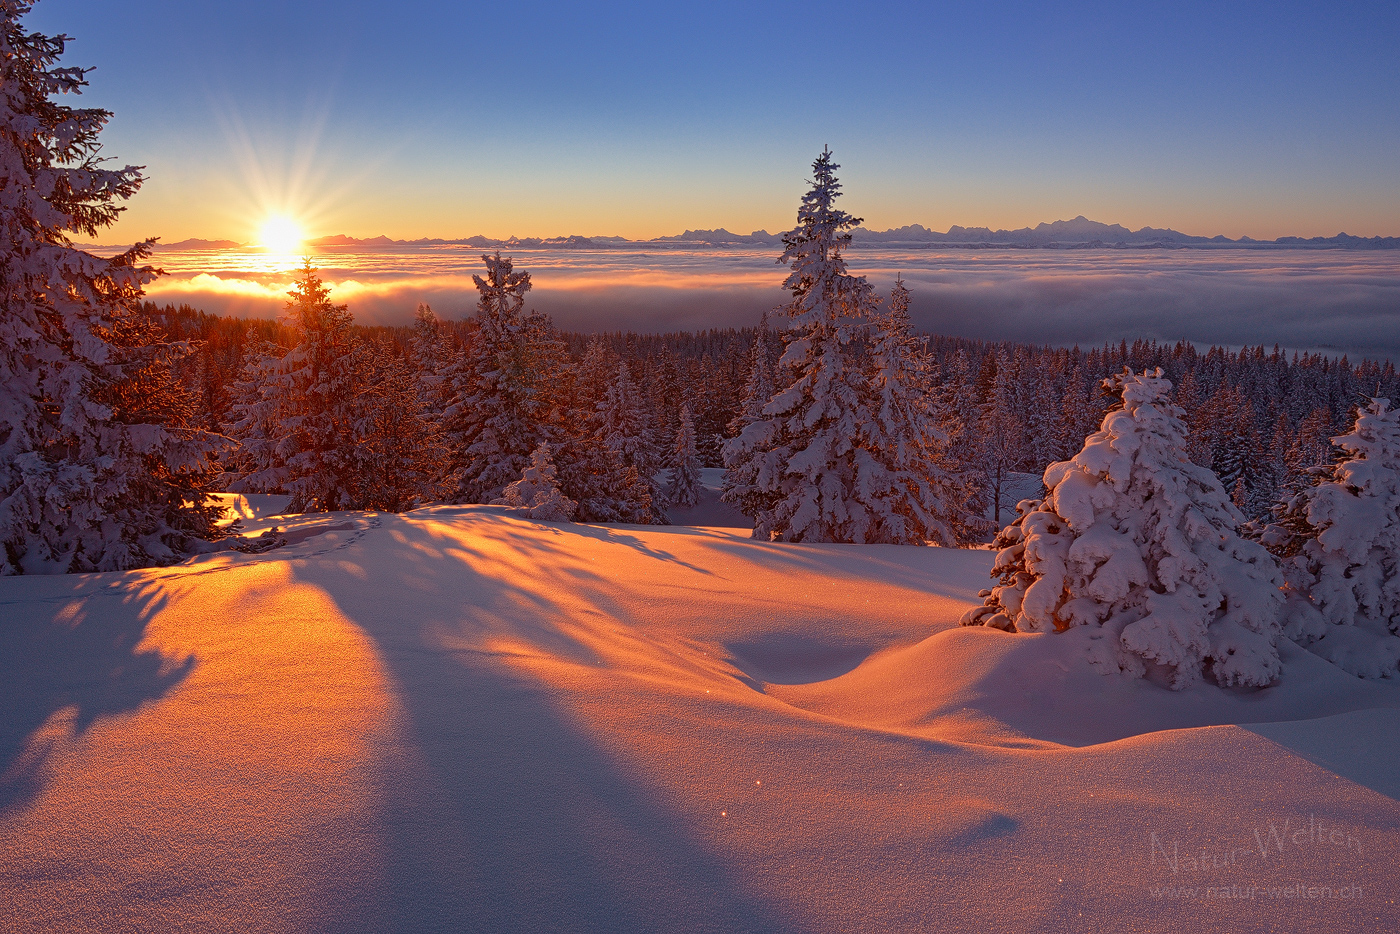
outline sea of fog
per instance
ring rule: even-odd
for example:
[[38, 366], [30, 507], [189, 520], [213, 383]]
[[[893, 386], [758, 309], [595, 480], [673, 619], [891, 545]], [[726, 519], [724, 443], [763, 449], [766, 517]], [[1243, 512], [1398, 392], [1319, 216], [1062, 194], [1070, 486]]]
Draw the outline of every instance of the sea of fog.
[[[1400, 252], [1291, 249], [1191, 249], [1181, 250], [919, 249], [857, 246], [848, 252], [849, 266], [886, 291], [900, 272], [913, 292], [913, 316], [920, 329], [972, 338], [1086, 345], [1141, 337], [1233, 346], [1260, 344], [1400, 360]], [[531, 305], [568, 330], [657, 332], [751, 325], [785, 300], [774, 248], [641, 248], [583, 250], [513, 250], [516, 267], [532, 273]], [[476, 298], [471, 276], [483, 269], [479, 249], [453, 245], [382, 250], [319, 250], [311, 259], [360, 323], [407, 323], [419, 302], [430, 303], [441, 318], [470, 315]], [[272, 317], [282, 305], [300, 258], [237, 250], [160, 252], [154, 260], [167, 274], [147, 288], [152, 301], [190, 304], [213, 313]]]

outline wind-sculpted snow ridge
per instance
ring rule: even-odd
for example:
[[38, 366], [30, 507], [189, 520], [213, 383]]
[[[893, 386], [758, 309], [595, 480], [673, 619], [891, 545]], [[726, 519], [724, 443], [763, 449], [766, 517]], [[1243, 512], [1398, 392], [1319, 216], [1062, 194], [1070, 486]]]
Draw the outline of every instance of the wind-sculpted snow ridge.
[[742, 530], [535, 522], [486, 506], [434, 506], [403, 515], [354, 513], [248, 518], [243, 534], [322, 531], [267, 554], [216, 553], [170, 569], [0, 580], [7, 652], [0, 654], [0, 916], [7, 931], [562, 930], [595, 931], [1356, 931], [1400, 928], [1400, 797], [1396, 684], [1359, 680], [1283, 639], [1278, 683], [1245, 693], [1200, 684], [1178, 691], [1089, 668], [1079, 632], [1019, 635], [955, 625], [995, 558], [986, 550], [756, 543]]

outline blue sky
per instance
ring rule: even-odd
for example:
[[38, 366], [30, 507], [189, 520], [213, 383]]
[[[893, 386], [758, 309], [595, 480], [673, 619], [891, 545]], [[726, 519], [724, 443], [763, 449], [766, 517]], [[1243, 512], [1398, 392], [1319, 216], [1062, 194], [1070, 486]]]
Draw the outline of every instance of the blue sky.
[[264, 215], [286, 211], [313, 234], [420, 236], [607, 234], [646, 237], [717, 225], [742, 232], [790, 227], [811, 158], [828, 143], [843, 166], [848, 208], [879, 228], [905, 224], [1018, 226], [1080, 214], [1108, 222], [1232, 235], [1400, 234], [1400, 4], [697, 4], [678, 10], [659, 4], [306, 3], [42, 0], [28, 19], [32, 28], [74, 36], [66, 62], [97, 67], [85, 103], [114, 110], [105, 149], [120, 161], [147, 165], [150, 181], [110, 239], [253, 236]]

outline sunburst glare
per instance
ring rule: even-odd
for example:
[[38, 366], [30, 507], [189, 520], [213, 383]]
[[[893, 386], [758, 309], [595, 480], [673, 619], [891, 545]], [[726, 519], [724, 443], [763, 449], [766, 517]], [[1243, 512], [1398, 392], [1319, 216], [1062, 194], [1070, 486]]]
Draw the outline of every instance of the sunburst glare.
[[298, 252], [301, 248], [305, 238], [301, 227], [296, 221], [284, 215], [277, 215], [265, 219], [259, 230], [259, 245], [270, 253], [289, 254]]

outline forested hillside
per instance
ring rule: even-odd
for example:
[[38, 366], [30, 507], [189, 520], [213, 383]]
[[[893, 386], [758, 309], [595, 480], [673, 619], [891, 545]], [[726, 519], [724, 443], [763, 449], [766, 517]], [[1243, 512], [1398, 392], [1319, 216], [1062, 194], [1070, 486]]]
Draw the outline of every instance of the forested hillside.
[[[1304, 469], [1327, 462], [1332, 437], [1347, 431], [1367, 397], [1400, 397], [1400, 379], [1393, 363], [1331, 357], [1260, 346], [1238, 350], [1141, 340], [1085, 349], [982, 342], [937, 335], [921, 336], [936, 366], [930, 372], [930, 391], [946, 391], [959, 420], [952, 430], [967, 459], [981, 467], [989, 485], [998, 471], [1038, 472], [1051, 462], [1071, 456], [1100, 420], [1108, 400], [1098, 384], [1126, 366], [1136, 371], [1160, 366], [1175, 387], [1175, 399], [1188, 413], [1193, 460], [1214, 470], [1247, 516], [1262, 516], [1281, 489], [1300, 483]], [[717, 438], [728, 435], [742, 398], [757, 327], [689, 333], [562, 333], [558, 336], [574, 366], [580, 364], [591, 341], [596, 340], [626, 364], [639, 387], [654, 433], [667, 440], [673, 435], [682, 403], [693, 411], [698, 451], [705, 466], [722, 466]], [[216, 431], [227, 423], [244, 348], [262, 342], [289, 349], [297, 344], [296, 328], [274, 320], [217, 317], [192, 308], [145, 304], [144, 311], [175, 341], [195, 341], [195, 352], [180, 363], [180, 379], [197, 401], [198, 427]], [[361, 338], [385, 343], [411, 363], [413, 327], [353, 327]], [[459, 353], [473, 340], [474, 324], [471, 318], [438, 323], [448, 345]], [[770, 336], [770, 356], [775, 364], [781, 343]]]

